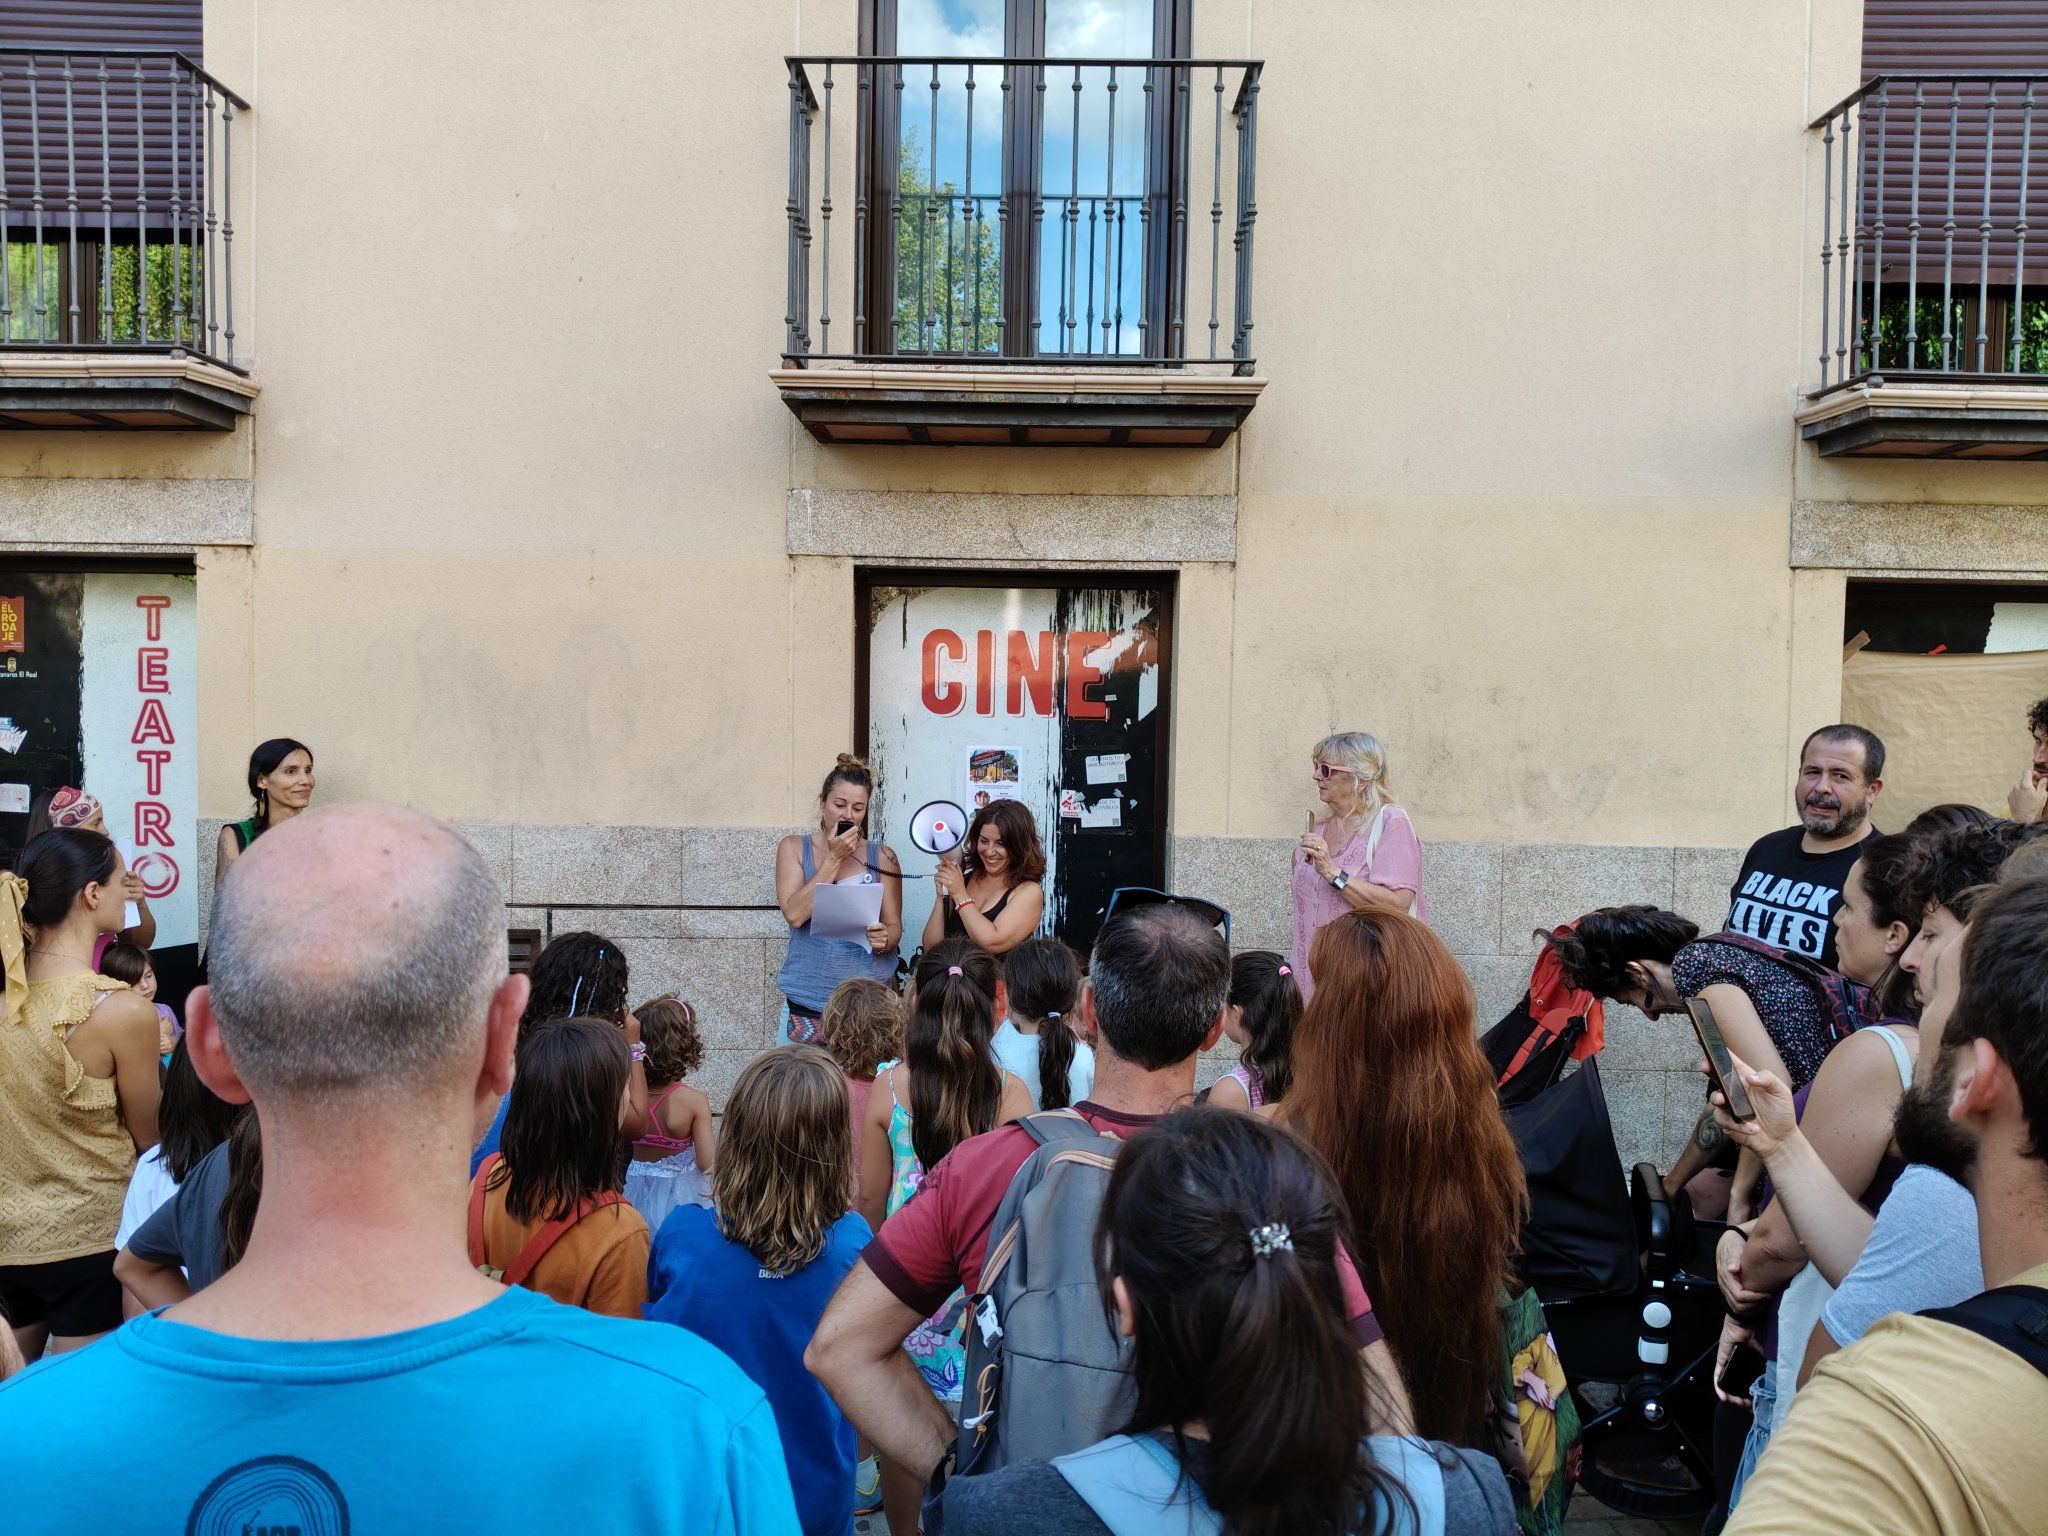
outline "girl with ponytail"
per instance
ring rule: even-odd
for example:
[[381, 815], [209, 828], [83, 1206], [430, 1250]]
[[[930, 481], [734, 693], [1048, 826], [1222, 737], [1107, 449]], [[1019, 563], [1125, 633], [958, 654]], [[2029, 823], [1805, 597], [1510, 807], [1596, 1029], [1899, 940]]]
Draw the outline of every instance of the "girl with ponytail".
[[1034, 1110], [1067, 1108], [1088, 1098], [1094, 1079], [1093, 1049], [1078, 1039], [1071, 1022], [1081, 993], [1080, 965], [1071, 948], [1055, 938], [1033, 937], [1005, 956], [998, 991], [998, 1012], [1005, 1015], [992, 1040], [996, 1063], [1022, 1079]]
[[1247, 951], [1235, 956], [1224, 1028], [1227, 1036], [1241, 1047], [1240, 1064], [1212, 1087], [1209, 1101], [1219, 1107], [1253, 1113], [1271, 1113], [1284, 1100], [1292, 1079], [1291, 1056], [1293, 1033], [1304, 1011], [1304, 1000], [1289, 963], [1275, 951]]
[[1490, 1456], [1408, 1436], [1369, 1436], [1372, 1404], [1343, 1300], [1338, 1261], [1349, 1220], [1322, 1164], [1302, 1143], [1264, 1119], [1200, 1106], [1176, 1113], [1128, 1143], [1110, 1176], [1095, 1233], [1096, 1273], [1109, 1326], [1129, 1342], [1133, 1406], [1121, 1433], [1073, 1454], [950, 1481], [938, 1494], [926, 1530], [948, 1536], [1021, 1536], [1025, 1533], [1170, 1530], [1237, 1536], [1483, 1536], [1515, 1530], [1505, 1476]]
[[[1030, 1096], [1022, 1080], [998, 1066], [990, 1052], [996, 1017], [997, 972], [993, 958], [973, 942], [955, 937], [925, 950], [914, 972], [902, 1060], [883, 1064], [869, 1098], [860, 1147], [860, 1212], [876, 1230], [917, 1192], [926, 1174], [959, 1143], [1031, 1112]], [[956, 1290], [938, 1312], [915, 1327], [903, 1343], [934, 1395], [957, 1410], [964, 1375], [963, 1293]], [[917, 1476], [883, 1463], [883, 1495], [892, 1531], [915, 1531], [921, 1485]]]

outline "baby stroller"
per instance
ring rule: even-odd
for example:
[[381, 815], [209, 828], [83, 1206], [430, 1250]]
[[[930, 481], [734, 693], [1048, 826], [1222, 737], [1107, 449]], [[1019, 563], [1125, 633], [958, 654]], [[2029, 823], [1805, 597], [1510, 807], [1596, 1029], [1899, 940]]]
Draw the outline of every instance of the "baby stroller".
[[1522, 1002], [1482, 1038], [1527, 1178], [1529, 1202], [1517, 1272], [1540, 1298], [1581, 1424], [1579, 1485], [1616, 1511], [1653, 1518], [1684, 1518], [1706, 1513], [1716, 1500], [1712, 1453], [1715, 1400], [1710, 1380], [1724, 1311], [1713, 1271], [1712, 1245], [1722, 1225], [1694, 1220], [1687, 1196], [1667, 1197], [1655, 1165], [1643, 1162], [1624, 1182], [1597, 1066], [1604, 1035], [1600, 1001], [1568, 984], [1551, 950], [1544, 950]]

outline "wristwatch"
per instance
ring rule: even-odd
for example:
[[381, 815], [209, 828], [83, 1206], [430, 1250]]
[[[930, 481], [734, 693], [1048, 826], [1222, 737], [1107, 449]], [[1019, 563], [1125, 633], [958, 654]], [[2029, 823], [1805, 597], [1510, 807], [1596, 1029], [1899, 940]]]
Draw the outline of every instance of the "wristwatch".
[[1350, 879], [1348, 873], [1340, 869], [1330, 880], [1332, 888], [1341, 892], [1349, 885]]

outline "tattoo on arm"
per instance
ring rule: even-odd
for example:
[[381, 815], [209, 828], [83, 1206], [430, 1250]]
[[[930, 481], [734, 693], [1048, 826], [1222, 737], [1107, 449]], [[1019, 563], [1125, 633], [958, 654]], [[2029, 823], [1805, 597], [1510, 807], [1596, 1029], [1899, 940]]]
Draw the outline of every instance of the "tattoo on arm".
[[1693, 1135], [1693, 1144], [1702, 1153], [1711, 1155], [1719, 1151], [1725, 1143], [1726, 1135], [1710, 1109], [1703, 1113], [1696, 1125]]

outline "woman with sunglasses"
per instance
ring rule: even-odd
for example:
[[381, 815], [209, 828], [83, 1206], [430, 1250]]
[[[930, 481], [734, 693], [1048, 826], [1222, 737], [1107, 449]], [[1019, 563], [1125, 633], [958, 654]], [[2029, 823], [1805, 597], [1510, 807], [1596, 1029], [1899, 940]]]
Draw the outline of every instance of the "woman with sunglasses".
[[1314, 784], [1326, 816], [1299, 839], [1292, 879], [1295, 917], [1290, 965], [1305, 1000], [1313, 995], [1314, 981], [1309, 962], [1313, 938], [1324, 925], [1346, 913], [1371, 910], [1392, 911], [1427, 920], [1427, 908], [1421, 893], [1422, 866], [1420, 841], [1406, 812], [1390, 800], [1385, 750], [1372, 734], [1354, 731], [1329, 735], [1312, 752]]

